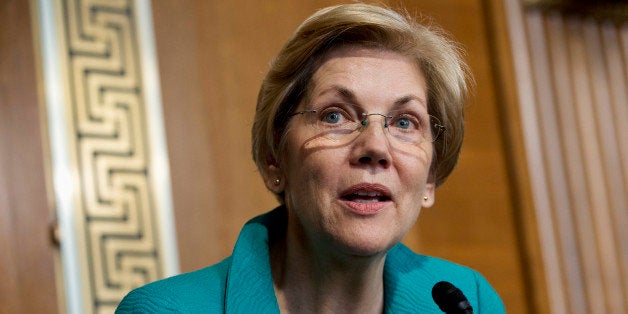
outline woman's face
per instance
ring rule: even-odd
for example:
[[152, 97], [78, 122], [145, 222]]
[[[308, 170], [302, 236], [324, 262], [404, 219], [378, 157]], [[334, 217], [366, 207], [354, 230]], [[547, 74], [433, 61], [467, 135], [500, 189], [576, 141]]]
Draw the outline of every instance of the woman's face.
[[[285, 190], [285, 202], [289, 212], [289, 232], [296, 235], [310, 249], [362, 256], [370, 256], [383, 253], [402, 240], [417, 219], [421, 208], [431, 206], [434, 198], [434, 185], [428, 182], [428, 173], [433, 151], [431, 141], [413, 142], [401, 141], [384, 127], [384, 117], [373, 113], [385, 114], [393, 112], [423, 117], [427, 115], [426, 82], [418, 66], [409, 58], [391, 51], [348, 46], [333, 51], [312, 77], [312, 86], [309, 95], [297, 111], [315, 109], [317, 113], [296, 114], [289, 123], [284, 154], [280, 167], [271, 169], [283, 182], [280, 188]], [[326, 127], [341, 123], [352, 115], [361, 119], [366, 113], [368, 122], [352, 133], [331, 131]], [[390, 121], [404, 131], [408, 125], [406, 120]], [[313, 127], [316, 122], [324, 126]]]

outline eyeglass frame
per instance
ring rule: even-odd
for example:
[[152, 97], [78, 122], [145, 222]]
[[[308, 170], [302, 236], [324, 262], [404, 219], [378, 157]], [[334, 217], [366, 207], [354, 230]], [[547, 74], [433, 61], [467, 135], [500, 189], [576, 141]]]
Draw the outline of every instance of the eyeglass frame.
[[[440, 124], [440, 120], [436, 117], [428, 114], [429, 119], [430, 123], [430, 132], [435, 133], [434, 131], [436, 130], [438, 131], [431, 141], [427, 142], [433, 143], [440, 139], [441, 134], [442, 134], [446, 131], [446, 127], [444, 125]], [[394, 118], [395, 116], [389, 114], [375, 113], [361, 113], [361, 118], [360, 125], [365, 128], [369, 124], [368, 117], [374, 115], [378, 115], [384, 117], [384, 123], [383, 128], [388, 129], [389, 125], [388, 120]], [[309, 109], [296, 112], [287, 116], [288, 120], [295, 116], [304, 114], [309, 113], [316, 113], [319, 111], [315, 109]], [[432, 124], [431, 121], [432, 118], [439, 122]], [[353, 132], [357, 131], [359, 128], [353, 131]]]

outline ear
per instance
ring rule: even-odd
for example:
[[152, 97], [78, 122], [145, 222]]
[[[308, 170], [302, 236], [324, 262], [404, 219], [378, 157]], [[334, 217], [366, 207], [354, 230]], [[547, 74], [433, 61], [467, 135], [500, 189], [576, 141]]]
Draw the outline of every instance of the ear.
[[427, 208], [431, 207], [434, 203], [435, 199], [435, 184], [433, 183], [427, 183], [425, 188], [421, 197], [422, 205], [423, 208]]
[[274, 165], [268, 165], [266, 173], [264, 177], [264, 181], [267, 188], [274, 193], [278, 194], [284, 191], [285, 187], [285, 180], [281, 172], [280, 168]]

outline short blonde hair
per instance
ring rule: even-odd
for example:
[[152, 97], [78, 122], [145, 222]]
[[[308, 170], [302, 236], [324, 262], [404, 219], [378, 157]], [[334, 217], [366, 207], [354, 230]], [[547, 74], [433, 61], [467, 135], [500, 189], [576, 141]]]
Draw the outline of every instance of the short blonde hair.
[[265, 178], [269, 165], [279, 166], [283, 149], [283, 141], [289, 117], [307, 94], [312, 75], [318, 69], [329, 52], [348, 44], [393, 51], [415, 59], [427, 81], [428, 113], [441, 120], [446, 130], [434, 144], [434, 152], [429, 179], [438, 186], [443, 183], [456, 165], [461, 148], [464, 132], [463, 107], [468, 95], [469, 72], [466, 63], [462, 60], [460, 50], [438, 27], [418, 24], [408, 14], [377, 6], [365, 4], [346, 4], [325, 8], [312, 15], [301, 24], [276, 57], [260, 88], [252, 132], [252, 155], [259, 170]]

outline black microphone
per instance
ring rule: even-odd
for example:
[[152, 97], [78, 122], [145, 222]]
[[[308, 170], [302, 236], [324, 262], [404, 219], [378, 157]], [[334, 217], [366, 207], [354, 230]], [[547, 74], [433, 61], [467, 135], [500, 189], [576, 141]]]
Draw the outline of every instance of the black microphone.
[[432, 292], [432, 296], [435, 302], [444, 313], [451, 314], [473, 314], [473, 309], [469, 302], [460, 289], [459, 289], [449, 282], [444, 281], [440, 281], [433, 286]]

